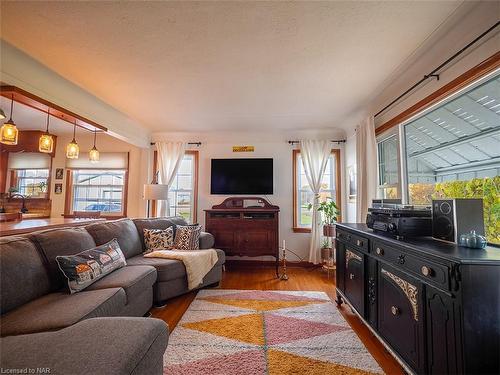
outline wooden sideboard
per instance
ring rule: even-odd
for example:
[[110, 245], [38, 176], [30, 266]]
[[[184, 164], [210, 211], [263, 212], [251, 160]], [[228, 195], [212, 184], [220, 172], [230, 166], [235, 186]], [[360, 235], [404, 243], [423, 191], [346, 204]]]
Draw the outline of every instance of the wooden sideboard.
[[336, 250], [337, 268], [336, 281], [337, 303], [346, 302], [409, 372], [421, 374], [499, 374], [500, 369], [500, 249], [493, 247], [482, 249], [469, 249], [429, 238], [422, 238], [402, 241], [374, 232], [364, 224], [337, 224]]
[[234, 197], [226, 199], [220, 204], [206, 210], [206, 219], [205, 223], [206, 231], [214, 235], [216, 247], [224, 251], [227, 256], [246, 256], [250, 257], [267, 256], [273, 256], [276, 260], [276, 273], [278, 277], [279, 255], [279, 207], [272, 205], [265, 199], [256, 197]]

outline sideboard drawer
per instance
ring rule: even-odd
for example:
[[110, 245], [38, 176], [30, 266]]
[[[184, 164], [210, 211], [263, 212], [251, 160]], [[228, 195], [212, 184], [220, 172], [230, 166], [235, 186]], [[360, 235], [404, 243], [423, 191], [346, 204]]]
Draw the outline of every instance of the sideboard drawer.
[[337, 239], [348, 244], [364, 250], [368, 252], [368, 246], [369, 242], [367, 238], [345, 231], [339, 230], [337, 230]]
[[450, 290], [449, 274], [450, 276], [450, 267], [430, 261], [422, 257], [418, 257], [386, 245], [382, 242], [374, 241], [371, 248], [370, 253], [378, 258], [394, 264], [401, 268], [414, 274], [428, 282], [446, 290]]

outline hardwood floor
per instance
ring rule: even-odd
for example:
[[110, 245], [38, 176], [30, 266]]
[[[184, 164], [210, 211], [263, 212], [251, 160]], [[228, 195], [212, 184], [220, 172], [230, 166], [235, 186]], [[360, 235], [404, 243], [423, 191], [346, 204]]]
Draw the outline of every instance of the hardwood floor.
[[[333, 301], [336, 297], [334, 279], [334, 274], [330, 273], [329, 280], [325, 271], [317, 268], [307, 268], [293, 267], [286, 269], [290, 280], [286, 281], [277, 280], [274, 267], [246, 267], [233, 265], [227, 268], [220, 285], [221, 289], [273, 290], [325, 291]], [[349, 307], [344, 304], [338, 309], [382, 368], [388, 374], [404, 374], [402, 368], [357, 316], [352, 313]], [[164, 320], [172, 331], [198, 292], [194, 291], [185, 295], [171, 299], [165, 307], [151, 309], [152, 316]]]

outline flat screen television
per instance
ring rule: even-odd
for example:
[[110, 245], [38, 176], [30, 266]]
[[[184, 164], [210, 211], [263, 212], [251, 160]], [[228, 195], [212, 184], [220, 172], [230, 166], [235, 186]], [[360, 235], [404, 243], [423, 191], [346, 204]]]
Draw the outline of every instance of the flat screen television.
[[211, 159], [211, 194], [228, 195], [260, 195], [273, 194], [273, 158], [237, 158], [235, 159]]

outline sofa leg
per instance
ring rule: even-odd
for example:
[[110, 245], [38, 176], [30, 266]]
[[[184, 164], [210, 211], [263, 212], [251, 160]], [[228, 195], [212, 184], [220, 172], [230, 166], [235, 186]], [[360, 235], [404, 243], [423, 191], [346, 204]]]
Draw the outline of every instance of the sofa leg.
[[209, 288], [219, 288], [220, 286], [220, 282], [215, 282], [217, 283], [210, 284], [205, 287]]
[[152, 313], [148, 311], [145, 315], [144, 313], [144, 317], [148, 318], [152, 316]]
[[226, 270], [225, 264], [223, 264], [222, 267], [222, 271], [225, 272]]

